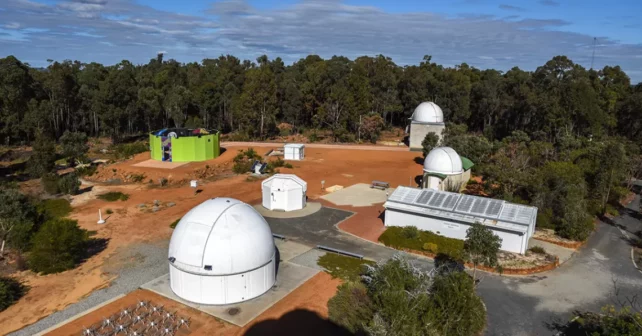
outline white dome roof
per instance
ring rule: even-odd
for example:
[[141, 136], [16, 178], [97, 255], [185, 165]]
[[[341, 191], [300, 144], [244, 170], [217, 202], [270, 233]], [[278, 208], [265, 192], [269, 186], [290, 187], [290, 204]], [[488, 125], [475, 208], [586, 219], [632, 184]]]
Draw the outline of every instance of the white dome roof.
[[424, 172], [431, 173], [435, 173], [447, 175], [455, 175], [463, 173], [462, 160], [455, 150], [449, 147], [436, 147], [430, 151], [424, 162]]
[[413, 113], [412, 117], [412, 121], [416, 122], [425, 123], [444, 123], [443, 113], [440, 107], [436, 104], [432, 102], [423, 102], [417, 106]]
[[271, 262], [275, 255], [276, 251], [271, 230], [267, 222], [254, 208], [247, 204], [232, 198], [214, 198], [206, 201], [197, 206], [184, 215], [176, 227], [170, 241], [169, 250], [169, 257], [174, 267], [193, 274], [216, 275], [236, 274], [256, 269]]
[[307, 189], [307, 183], [294, 174], [276, 174], [271, 177], [267, 179], [262, 182], [262, 188], [268, 187], [274, 190], [279, 190], [283, 191], [301, 189], [305, 192]]

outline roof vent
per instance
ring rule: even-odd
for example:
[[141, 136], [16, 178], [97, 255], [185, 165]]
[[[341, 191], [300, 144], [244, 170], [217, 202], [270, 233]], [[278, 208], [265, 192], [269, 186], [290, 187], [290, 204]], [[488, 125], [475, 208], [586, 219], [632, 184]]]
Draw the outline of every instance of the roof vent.
[[174, 263], [176, 259], [175, 257], [169, 257], [169, 259], [168, 260], [172, 263]]

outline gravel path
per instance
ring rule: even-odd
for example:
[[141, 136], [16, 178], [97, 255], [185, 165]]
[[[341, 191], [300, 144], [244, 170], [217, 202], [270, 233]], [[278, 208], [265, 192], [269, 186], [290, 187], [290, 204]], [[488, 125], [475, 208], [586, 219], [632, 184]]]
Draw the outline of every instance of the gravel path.
[[110, 260], [114, 265], [108, 265], [105, 271], [118, 274], [118, 278], [112, 282], [111, 286], [93, 292], [87, 297], [35, 323], [8, 335], [33, 335], [62, 322], [78, 314], [88, 310], [122, 294], [128, 293], [136, 289], [140, 286], [168, 272], [167, 255], [168, 241], [163, 241], [156, 244], [141, 243], [119, 251]]

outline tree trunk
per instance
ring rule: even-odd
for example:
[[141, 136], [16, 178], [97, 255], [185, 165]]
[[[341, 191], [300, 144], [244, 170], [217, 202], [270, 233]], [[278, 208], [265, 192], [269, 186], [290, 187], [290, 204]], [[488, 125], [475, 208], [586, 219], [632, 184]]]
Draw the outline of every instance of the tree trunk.
[[4, 256], [4, 255], [5, 239], [2, 239], [2, 243], [0, 247], [0, 258]]

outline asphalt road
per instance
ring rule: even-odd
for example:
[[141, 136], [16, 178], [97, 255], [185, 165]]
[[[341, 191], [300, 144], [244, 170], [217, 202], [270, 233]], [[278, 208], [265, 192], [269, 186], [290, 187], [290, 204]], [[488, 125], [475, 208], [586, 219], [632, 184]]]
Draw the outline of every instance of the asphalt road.
[[[487, 335], [552, 335], [556, 333], [548, 328], [551, 323], [568, 321], [572, 317], [575, 310], [586, 310], [597, 311], [606, 304], [612, 304], [627, 297], [642, 293], [642, 275], [633, 265], [630, 255], [631, 248], [621, 230], [632, 232], [642, 229], [641, 216], [637, 211], [641, 199], [637, 196], [625, 212], [611, 223], [599, 223], [595, 232], [584, 247], [577, 252], [574, 257], [556, 270], [532, 276], [513, 277], [485, 274], [478, 288], [480, 294], [483, 298], [488, 310], [488, 324]], [[318, 212], [305, 218], [282, 219], [266, 218], [272, 228], [273, 232], [310, 245], [323, 245], [360, 254], [375, 260], [385, 260], [399, 252], [395, 250], [354, 237], [338, 230], [335, 225], [351, 215], [350, 212], [334, 209], [324, 208]], [[433, 267], [433, 261], [403, 253], [419, 267], [429, 268]], [[619, 297], [614, 295], [617, 287]]]

